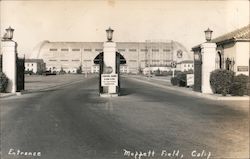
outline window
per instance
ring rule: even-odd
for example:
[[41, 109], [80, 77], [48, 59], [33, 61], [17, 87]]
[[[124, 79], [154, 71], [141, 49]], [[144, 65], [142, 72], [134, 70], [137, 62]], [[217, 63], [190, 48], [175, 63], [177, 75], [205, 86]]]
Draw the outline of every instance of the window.
[[159, 52], [159, 49], [152, 49], [152, 52]]
[[137, 60], [129, 60], [129, 62], [137, 62]]
[[57, 51], [57, 49], [55, 48], [51, 48], [48, 50], [53, 51]]
[[144, 52], [149, 51], [146, 49], [142, 49], [139, 51]]
[[58, 60], [54, 60], [50, 59], [49, 61], [56, 61]]
[[129, 49], [130, 52], [136, 52], [138, 50], [136, 49]]
[[30, 65], [33, 66], [33, 63]]
[[103, 51], [103, 49], [95, 49], [95, 51], [99, 52]]
[[91, 52], [93, 50], [89, 49], [84, 49], [84, 51], [88, 51]]
[[29, 63], [26, 65], [29, 66]]
[[71, 60], [74, 61], [81, 61], [79, 60]]
[[186, 64], [184, 64], [184, 67], [186, 67]]
[[163, 52], [170, 52], [172, 50], [168, 49], [163, 49]]
[[62, 61], [69, 61], [67, 60], [59, 60]]
[[84, 62], [91, 62], [91, 60], [84, 60]]
[[61, 49], [61, 51], [68, 51], [70, 50], [66, 48], [62, 48], [64, 49]]
[[125, 49], [118, 49], [119, 52], [125, 52]]
[[73, 48], [72, 51], [80, 51], [80, 49], [78, 48]]

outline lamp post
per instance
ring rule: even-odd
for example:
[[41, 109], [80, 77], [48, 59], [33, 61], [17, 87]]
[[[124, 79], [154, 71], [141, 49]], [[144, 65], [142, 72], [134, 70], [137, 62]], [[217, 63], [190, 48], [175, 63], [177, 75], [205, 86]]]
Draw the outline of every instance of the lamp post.
[[205, 37], [207, 42], [211, 41], [212, 37], [212, 33], [213, 31], [212, 30], [208, 28], [208, 29], [204, 31], [205, 33]]
[[114, 30], [109, 27], [106, 31], [107, 35], [107, 39], [108, 41], [106, 42], [112, 42], [112, 39]]
[[14, 29], [9, 26], [10, 27], [6, 29], [5, 28], [6, 32], [3, 37], [3, 40], [12, 40], [13, 39], [13, 35]]

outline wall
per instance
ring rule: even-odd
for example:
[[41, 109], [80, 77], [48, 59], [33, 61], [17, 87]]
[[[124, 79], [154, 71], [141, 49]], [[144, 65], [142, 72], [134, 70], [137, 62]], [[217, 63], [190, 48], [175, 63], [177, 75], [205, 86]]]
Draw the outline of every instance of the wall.
[[[250, 46], [249, 48], [250, 42], [236, 42], [236, 64], [235, 62], [236, 68], [236, 74], [244, 74], [249, 76], [249, 62]], [[248, 70], [243, 71], [239, 71], [237, 68], [240, 66], [244, 66], [245, 68], [248, 67]]]

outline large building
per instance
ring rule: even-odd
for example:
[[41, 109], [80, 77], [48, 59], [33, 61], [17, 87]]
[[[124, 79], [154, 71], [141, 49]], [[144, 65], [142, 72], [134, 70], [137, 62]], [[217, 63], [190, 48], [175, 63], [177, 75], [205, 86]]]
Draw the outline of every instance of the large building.
[[[144, 70], [146, 68], [150, 68], [151, 70], [158, 69], [169, 70], [171, 67], [171, 62], [176, 61], [174, 62], [179, 63], [185, 60], [192, 60], [192, 55], [183, 45], [178, 42], [172, 41], [148, 41], [144, 42], [117, 42], [117, 51], [125, 57], [127, 64], [121, 66], [121, 72], [126, 73], [137, 73]], [[39, 59], [43, 59], [46, 64], [46, 69], [53, 71], [59, 71], [62, 69], [68, 72], [74, 72], [80, 67], [82, 67], [82, 72], [95, 73], [99, 71], [99, 66], [94, 64], [93, 60], [99, 53], [103, 51], [103, 42], [57, 42], [43, 41], [35, 47], [32, 53], [31, 58]]]

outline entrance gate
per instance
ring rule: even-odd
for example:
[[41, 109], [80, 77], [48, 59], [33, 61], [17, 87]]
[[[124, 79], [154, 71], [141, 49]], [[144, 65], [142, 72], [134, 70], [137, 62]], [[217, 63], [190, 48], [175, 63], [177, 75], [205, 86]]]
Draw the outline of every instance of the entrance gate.
[[194, 60], [194, 86], [193, 90], [199, 92], [201, 92], [202, 78], [202, 60], [200, 52], [198, 55], [200, 57], [196, 60]]
[[15, 91], [20, 92], [22, 90], [24, 90], [24, 73], [25, 67], [24, 65], [25, 61], [24, 63], [25, 59], [23, 58], [18, 58], [17, 56], [16, 64], [16, 68], [17, 72], [16, 77], [17, 90]]
[[[101, 75], [103, 74], [104, 68], [103, 52], [100, 53], [95, 57], [94, 62], [95, 64], [99, 64], [99, 93], [103, 93], [103, 87], [101, 85]], [[118, 76], [118, 86], [116, 88], [116, 92], [117, 90], [119, 96], [120, 92], [120, 64], [126, 64], [126, 61], [124, 57], [118, 52], [116, 52], [116, 72], [115, 72]]]

